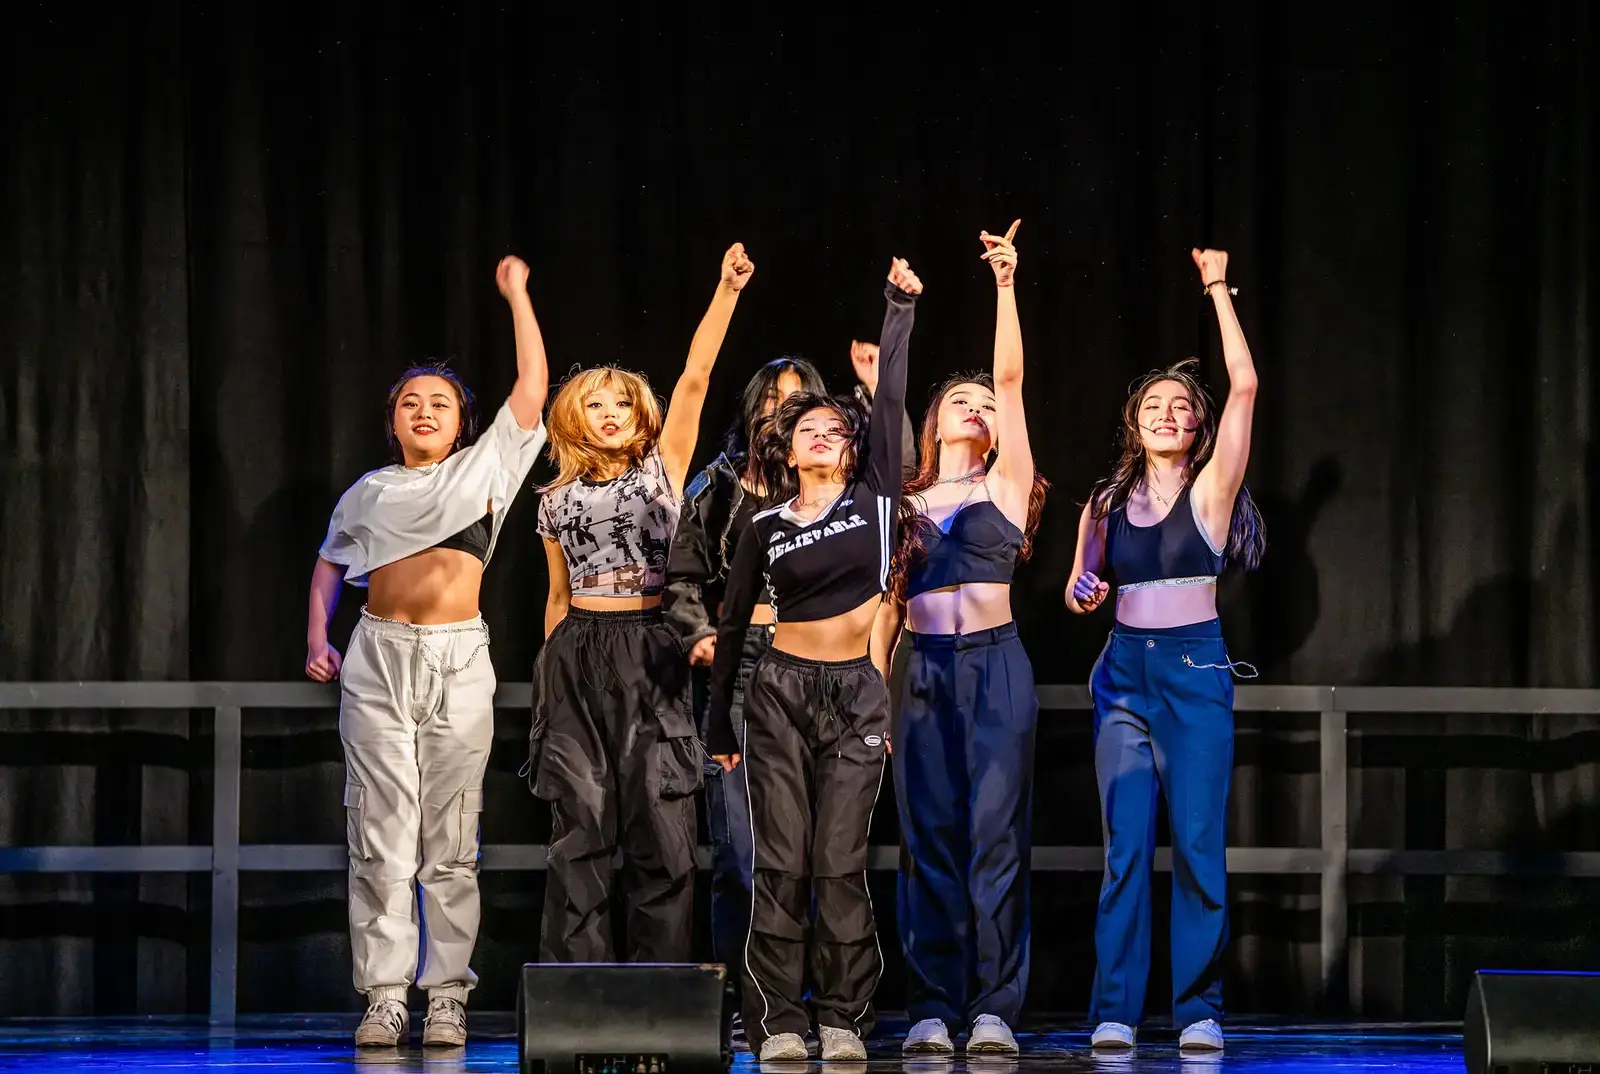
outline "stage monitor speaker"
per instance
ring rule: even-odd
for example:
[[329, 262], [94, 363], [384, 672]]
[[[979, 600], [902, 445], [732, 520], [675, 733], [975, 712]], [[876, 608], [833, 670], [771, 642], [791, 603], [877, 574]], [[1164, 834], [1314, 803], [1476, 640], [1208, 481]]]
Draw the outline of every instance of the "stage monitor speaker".
[[528, 964], [523, 967], [518, 1000], [518, 1035], [521, 1074], [721, 1074], [731, 1062], [727, 970], [720, 964]]
[[1468, 1074], [1595, 1074], [1600, 1071], [1600, 974], [1529, 971], [1478, 971], [1469, 994], [1464, 1021], [1464, 1051]]

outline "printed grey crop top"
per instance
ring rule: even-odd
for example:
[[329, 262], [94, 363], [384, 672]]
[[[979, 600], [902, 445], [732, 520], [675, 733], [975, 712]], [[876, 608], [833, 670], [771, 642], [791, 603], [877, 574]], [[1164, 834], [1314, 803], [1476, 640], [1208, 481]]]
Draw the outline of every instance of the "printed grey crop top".
[[652, 452], [642, 463], [611, 480], [600, 482], [580, 479], [544, 494], [538, 511], [538, 533], [559, 542], [568, 566], [572, 596], [610, 597], [659, 595], [663, 592], [669, 551], [679, 518], [682, 500], [673, 495], [659, 452]]

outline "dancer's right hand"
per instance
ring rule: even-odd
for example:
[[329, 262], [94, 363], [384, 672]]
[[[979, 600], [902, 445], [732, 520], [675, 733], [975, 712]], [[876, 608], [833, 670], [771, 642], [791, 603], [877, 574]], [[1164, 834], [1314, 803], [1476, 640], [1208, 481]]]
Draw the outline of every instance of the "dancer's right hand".
[[730, 755], [714, 755], [713, 759], [721, 764], [724, 772], [731, 772], [739, 763], [741, 759], [741, 754], [732, 754]]
[[712, 665], [715, 653], [716, 635], [709, 635], [698, 640], [691, 649], [689, 655], [690, 666], [707, 667]]
[[342, 659], [338, 651], [326, 642], [309, 648], [305, 668], [308, 677], [318, 682], [328, 682], [337, 678], [341, 669]]
[[906, 294], [915, 296], [921, 294], [923, 290], [923, 284], [903, 258], [893, 258], [888, 277], [889, 281]]
[[1073, 597], [1083, 611], [1088, 612], [1099, 606], [1108, 594], [1110, 586], [1091, 572], [1084, 572], [1075, 582], [1072, 589]]
[[507, 256], [497, 265], [496, 281], [499, 291], [508, 301], [518, 294], [525, 294], [529, 273], [529, 269], [526, 263], [516, 256]]

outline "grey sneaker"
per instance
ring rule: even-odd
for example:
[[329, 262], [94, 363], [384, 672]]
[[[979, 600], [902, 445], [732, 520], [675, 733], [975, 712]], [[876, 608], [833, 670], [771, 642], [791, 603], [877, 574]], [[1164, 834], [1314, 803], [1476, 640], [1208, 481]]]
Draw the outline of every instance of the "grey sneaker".
[[1091, 1047], [1098, 1049], [1120, 1049], [1133, 1048], [1135, 1044], [1135, 1030], [1128, 1025], [1111, 1022], [1102, 1022], [1095, 1030], [1091, 1039]]
[[969, 1034], [966, 1050], [969, 1054], [1008, 1056], [1019, 1056], [1019, 1049], [1012, 1031], [1002, 1018], [992, 1015], [979, 1015], [975, 1020]]
[[358, 1047], [395, 1047], [407, 1036], [409, 1025], [409, 1013], [405, 1004], [398, 1000], [385, 998], [371, 1001], [355, 1032], [355, 1042]]
[[867, 1053], [861, 1038], [853, 1031], [827, 1026], [820, 1026], [818, 1030], [820, 1039], [820, 1059], [828, 1061], [866, 1060]]
[[1190, 1025], [1181, 1032], [1179, 1043], [1180, 1050], [1219, 1051], [1224, 1048], [1224, 1038], [1220, 1027], [1215, 1020], [1207, 1019]]
[[432, 997], [429, 1002], [424, 1025], [423, 1046], [459, 1046], [466, 1044], [466, 1014], [464, 1005], [458, 1000], [448, 997]]
[[804, 1039], [793, 1033], [782, 1033], [767, 1038], [762, 1044], [758, 1060], [763, 1062], [785, 1060], [805, 1060], [809, 1058]]
[[939, 1018], [928, 1018], [918, 1022], [909, 1030], [902, 1047], [903, 1054], [940, 1055], [954, 1055], [954, 1049], [945, 1023]]

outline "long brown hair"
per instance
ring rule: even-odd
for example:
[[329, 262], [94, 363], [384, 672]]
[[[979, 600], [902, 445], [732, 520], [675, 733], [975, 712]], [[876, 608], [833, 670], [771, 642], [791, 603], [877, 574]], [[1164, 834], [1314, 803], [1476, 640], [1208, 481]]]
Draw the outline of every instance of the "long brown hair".
[[550, 404], [546, 422], [551, 453], [558, 469], [557, 476], [539, 491], [549, 492], [585, 477], [593, 477], [603, 472], [613, 460], [611, 455], [590, 439], [583, 409], [588, 395], [602, 388], [609, 388], [626, 397], [632, 404], [633, 434], [621, 450], [630, 466], [639, 466], [657, 446], [663, 423], [662, 408], [644, 376], [613, 366], [602, 366], [574, 372], [560, 387]]
[[[973, 384], [994, 392], [992, 375], [986, 372], [956, 374], [940, 383], [934, 390], [922, 421], [919, 437], [919, 470], [905, 484], [898, 508], [899, 533], [892, 561], [888, 591], [892, 600], [902, 600], [906, 579], [926, 558], [926, 535], [935, 525], [916, 505], [919, 495], [939, 482], [938, 414], [942, 404], [948, 394], [960, 385]], [[1018, 560], [1026, 561], [1031, 555], [1035, 535], [1038, 529], [1049, 482], [1035, 469]], [[998, 456], [997, 446], [984, 457], [985, 470], [991, 469]]]
[[868, 414], [852, 399], [801, 390], [790, 395], [771, 416], [760, 423], [752, 447], [753, 462], [762, 492], [760, 502], [767, 507], [788, 501], [799, 493], [798, 470], [789, 461], [795, 430], [804, 415], [813, 410], [829, 410], [837, 413], [845, 429], [846, 439], [841, 452], [840, 466], [845, 485], [853, 481], [867, 450]]
[[[1121, 454], [1110, 475], [1095, 483], [1090, 494], [1090, 517], [1098, 522], [1125, 503], [1146, 475], [1147, 458], [1138, 417], [1145, 394], [1158, 382], [1170, 380], [1181, 385], [1189, 397], [1197, 422], [1194, 439], [1184, 464], [1184, 482], [1187, 487], [1210, 460], [1215, 448], [1218, 413], [1208, 392], [1197, 376], [1198, 360], [1191, 357], [1163, 369], [1152, 370], [1134, 383], [1124, 407], [1118, 441]], [[1225, 553], [1228, 560], [1249, 571], [1258, 567], [1266, 545], [1264, 522], [1246, 485], [1242, 483], [1234, 503]]]

